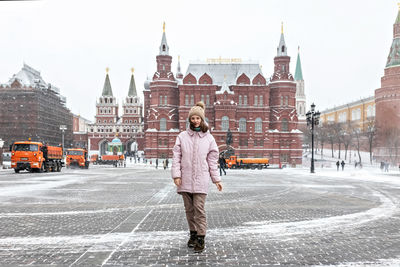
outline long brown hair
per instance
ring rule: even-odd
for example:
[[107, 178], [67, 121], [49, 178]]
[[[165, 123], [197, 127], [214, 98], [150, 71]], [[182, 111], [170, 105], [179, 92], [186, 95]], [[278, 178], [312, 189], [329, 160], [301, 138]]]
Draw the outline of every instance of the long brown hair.
[[[199, 126], [202, 132], [205, 133], [209, 130], [208, 126], [207, 125], [203, 120], [203, 118], [200, 123], [200, 126]], [[190, 118], [188, 118], [190, 125], [190, 129], [194, 131], [195, 131], [194, 126], [190, 120]]]

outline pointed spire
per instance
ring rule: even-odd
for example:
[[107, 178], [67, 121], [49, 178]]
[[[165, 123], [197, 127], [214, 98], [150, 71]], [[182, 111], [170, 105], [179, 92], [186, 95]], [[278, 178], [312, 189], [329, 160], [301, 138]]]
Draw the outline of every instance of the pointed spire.
[[169, 47], [167, 43], [165, 31], [165, 21], [163, 24], [163, 32], [161, 44], [159, 49], [160, 51], [159, 55], [169, 55]]
[[397, 15], [396, 20], [393, 26], [393, 39], [390, 51], [387, 60], [386, 67], [400, 66], [400, 3], [399, 5], [399, 10]]
[[176, 78], [179, 79], [183, 79], [183, 74], [181, 72], [180, 60], [180, 56], [178, 56], [178, 62], [177, 69]]
[[113, 96], [111, 85], [108, 73], [109, 69], [107, 66], [106, 71], [106, 76], [103, 88], [102, 96]]
[[178, 60], [177, 73], [180, 73], [181, 71], [180, 61], [180, 57], [178, 54]]
[[396, 19], [395, 24], [399, 24], [400, 22], [400, 3], [398, 3], [399, 11], [398, 9], [398, 14]]
[[303, 78], [301, 65], [300, 54], [300, 47], [298, 47], [298, 55], [297, 60], [295, 73], [295, 77], [294, 77], [296, 81], [299, 81], [304, 80]]
[[131, 71], [132, 72], [131, 76], [130, 85], [129, 87], [128, 96], [137, 96], [136, 85], [135, 86], [134, 72], [134, 68], [132, 68]]
[[277, 49], [277, 56], [287, 56], [287, 48], [285, 42], [283, 31], [283, 23], [282, 21], [281, 30], [281, 35], [279, 45]]

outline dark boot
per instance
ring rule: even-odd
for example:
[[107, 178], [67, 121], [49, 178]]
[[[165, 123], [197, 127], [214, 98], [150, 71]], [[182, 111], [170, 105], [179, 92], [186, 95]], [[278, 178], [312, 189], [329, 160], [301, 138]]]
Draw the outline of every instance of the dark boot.
[[197, 236], [197, 238], [195, 242], [194, 248], [194, 252], [197, 253], [199, 253], [203, 251], [205, 247], [205, 236]]
[[191, 248], [194, 247], [196, 239], [197, 239], [197, 231], [190, 231], [190, 238], [187, 243], [187, 246]]

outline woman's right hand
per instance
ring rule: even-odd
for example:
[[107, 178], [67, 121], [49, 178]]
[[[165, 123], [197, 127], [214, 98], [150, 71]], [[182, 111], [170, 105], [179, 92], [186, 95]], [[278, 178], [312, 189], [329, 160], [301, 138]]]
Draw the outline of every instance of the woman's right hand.
[[174, 182], [176, 186], [180, 186], [182, 182], [180, 177], [176, 177], [178, 178], [174, 178]]

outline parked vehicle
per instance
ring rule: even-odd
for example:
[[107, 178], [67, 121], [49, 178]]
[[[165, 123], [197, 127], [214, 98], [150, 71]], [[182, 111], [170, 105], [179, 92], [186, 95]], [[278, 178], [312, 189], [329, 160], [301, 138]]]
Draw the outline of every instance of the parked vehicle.
[[66, 154], [66, 167], [68, 168], [72, 167], [76, 167], [88, 169], [89, 167], [89, 162], [87, 158], [87, 151], [86, 149], [78, 148], [74, 148], [70, 149], [67, 149]]
[[95, 155], [92, 155], [93, 158], [94, 159], [93, 164], [106, 165], [112, 165], [115, 167], [122, 166], [124, 162], [124, 156], [122, 155], [103, 155], [100, 157], [99, 158], [96, 154], [97, 157], [93, 157]]
[[267, 158], [239, 158], [236, 156], [231, 156], [227, 159], [225, 159], [228, 168], [236, 169], [237, 168], [245, 168], [258, 169], [267, 168], [269, 165], [269, 159]]
[[62, 147], [58, 146], [54, 146], [46, 145], [40, 142], [24, 141], [19, 141], [14, 143], [11, 147], [11, 166], [17, 174], [21, 170], [27, 170], [31, 172], [35, 171], [44, 172], [52, 171], [53, 172], [60, 172], [64, 165], [63, 158], [63, 152]]
[[95, 165], [97, 164], [98, 158], [98, 154], [93, 154], [92, 156], [91, 154], [90, 161], [91, 163]]

